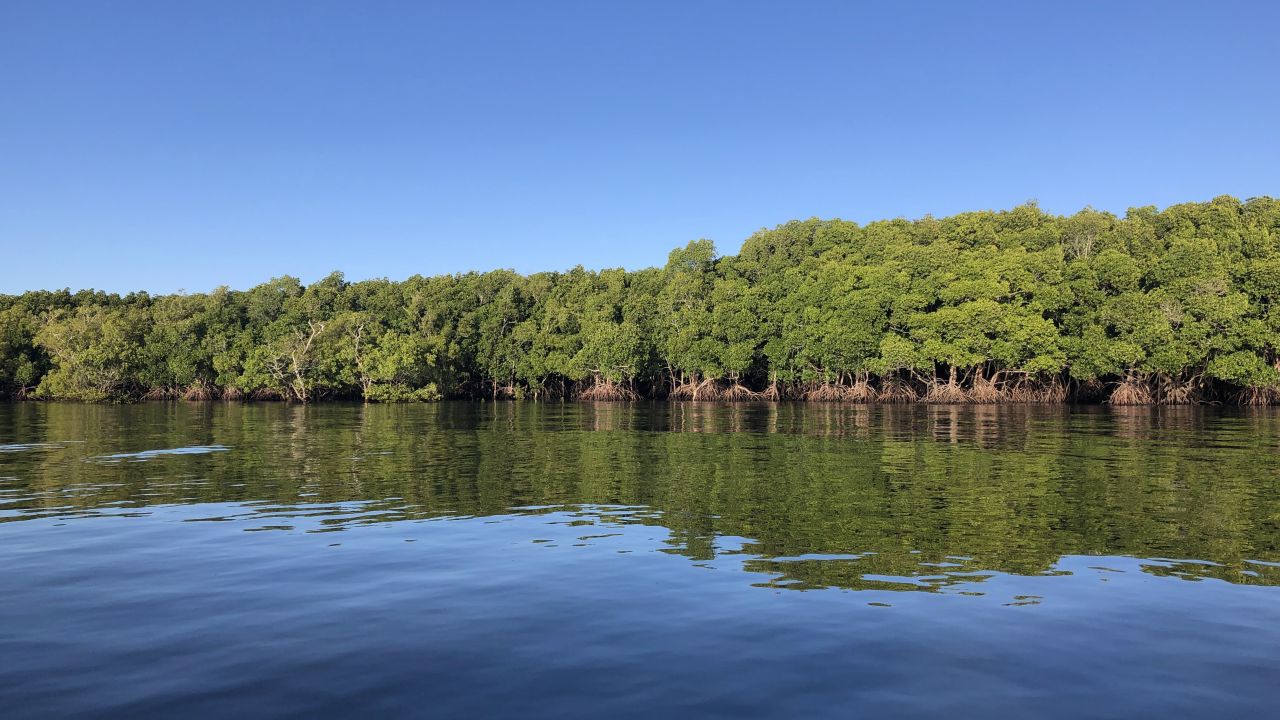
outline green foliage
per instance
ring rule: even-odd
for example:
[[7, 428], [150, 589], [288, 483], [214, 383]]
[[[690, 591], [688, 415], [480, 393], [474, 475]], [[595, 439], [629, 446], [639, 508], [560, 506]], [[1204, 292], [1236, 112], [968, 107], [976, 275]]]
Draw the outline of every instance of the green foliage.
[[350, 283], [338, 272], [307, 286], [287, 275], [247, 290], [161, 296], [55, 291], [0, 297], [0, 395], [98, 401], [164, 397], [280, 398], [304, 402], [336, 397], [388, 402], [433, 400], [443, 397], [562, 398], [594, 388], [598, 397], [679, 394], [696, 386], [700, 397], [715, 397], [714, 387], [768, 389], [799, 398], [811, 388], [867, 383], [913, 387], [918, 397], [942, 383], [1027, 383], [1098, 388], [1148, 383], [1159, 397], [1280, 399], [1280, 201], [1221, 197], [1208, 202], [1130, 209], [1123, 218], [1089, 208], [1065, 218], [1048, 214], [1032, 203], [1006, 211], [870, 223], [809, 219], [759, 231], [746, 240], [737, 256], [718, 256], [711, 240], [699, 240], [672, 251], [665, 266], [636, 271], [576, 269], [525, 276], [507, 271]]
[[53, 359], [53, 369], [40, 380], [35, 396], [97, 402], [137, 397], [141, 388], [138, 376], [143, 364], [143, 338], [148, 318], [142, 307], [118, 308], [89, 305], [81, 307], [73, 313], [58, 312], [35, 336], [35, 342]]
[[16, 305], [0, 310], [0, 394], [19, 397], [24, 396], [38, 384], [40, 379], [48, 370], [48, 357], [35, 341], [38, 323], [36, 317], [24, 308]]
[[428, 383], [425, 387], [414, 388], [407, 385], [396, 383], [375, 383], [369, 387], [365, 394], [365, 399], [374, 402], [434, 402], [443, 398], [434, 383]]

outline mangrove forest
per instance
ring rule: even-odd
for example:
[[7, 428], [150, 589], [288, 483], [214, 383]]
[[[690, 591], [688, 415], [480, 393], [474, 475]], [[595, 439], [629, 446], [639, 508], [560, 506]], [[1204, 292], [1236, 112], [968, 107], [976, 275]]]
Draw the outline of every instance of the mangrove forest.
[[247, 290], [168, 294], [46, 291], [0, 296], [0, 393], [9, 398], [118, 402], [152, 399], [433, 401], [442, 398], [624, 400], [632, 399], [972, 403], [1023, 402], [1105, 402], [1116, 404], [1280, 403], [1280, 222], [1280, 201], [1267, 197], [1240, 200], [1223, 196], [1207, 202], [1129, 209], [1123, 217], [1089, 208], [1068, 216], [1049, 214], [1032, 202], [1009, 210], [859, 223], [835, 219], [794, 221], [752, 234], [736, 255], [719, 255], [711, 240], [697, 240], [671, 252], [665, 266], [632, 271], [575, 269], [522, 275], [509, 270], [349, 282], [338, 272], [308, 286], [288, 275]]

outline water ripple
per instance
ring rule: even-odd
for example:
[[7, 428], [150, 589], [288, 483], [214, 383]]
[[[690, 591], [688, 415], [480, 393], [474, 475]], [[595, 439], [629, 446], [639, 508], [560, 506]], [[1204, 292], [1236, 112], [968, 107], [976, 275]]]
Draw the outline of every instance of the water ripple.
[[128, 461], [137, 462], [142, 462], [165, 456], [182, 455], [196, 455], [230, 451], [231, 448], [221, 445], [202, 445], [160, 449], [155, 449], [133, 452], [118, 453], [94, 456], [87, 460], [94, 462], [111, 463]]

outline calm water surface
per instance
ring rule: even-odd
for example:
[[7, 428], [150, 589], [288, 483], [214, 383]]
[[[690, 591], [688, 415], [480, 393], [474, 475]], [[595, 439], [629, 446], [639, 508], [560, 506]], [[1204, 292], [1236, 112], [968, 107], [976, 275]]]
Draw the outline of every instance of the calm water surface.
[[809, 406], [445, 404], [430, 406], [152, 404], [126, 407], [37, 404], [0, 405], [0, 704], [6, 717], [286, 716], [729, 717], [1275, 717], [1280, 714], [1280, 416], [1272, 412], [1026, 408], [888, 408]]

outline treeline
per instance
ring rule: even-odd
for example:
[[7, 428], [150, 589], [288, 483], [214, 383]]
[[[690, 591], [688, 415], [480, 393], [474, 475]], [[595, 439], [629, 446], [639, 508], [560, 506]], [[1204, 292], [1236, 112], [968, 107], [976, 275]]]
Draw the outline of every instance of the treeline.
[[348, 283], [337, 273], [307, 287], [287, 276], [244, 291], [165, 295], [41, 291], [0, 297], [0, 392], [9, 397], [109, 401], [168, 398], [411, 401], [456, 397], [621, 400], [648, 397], [695, 400], [801, 399], [858, 402], [1034, 402], [1105, 401], [1117, 404], [1224, 402], [1265, 405], [1280, 402], [1280, 317], [1271, 300], [1280, 296], [1280, 202], [1267, 197], [1244, 201], [1222, 196], [1210, 202], [1130, 209], [1123, 218], [1088, 209], [1070, 216], [1051, 216], [1030, 203], [1007, 211], [858, 224], [839, 220], [795, 221], [751, 236], [736, 256], [718, 256], [712, 242], [700, 239], [672, 252], [665, 267], [634, 271], [577, 269], [524, 276], [508, 271]]

